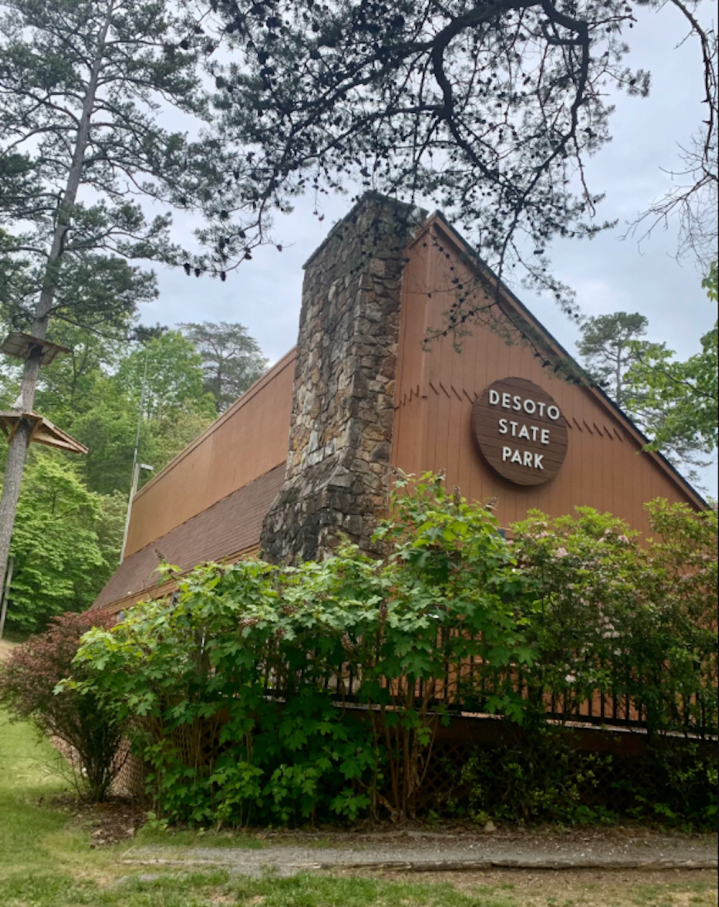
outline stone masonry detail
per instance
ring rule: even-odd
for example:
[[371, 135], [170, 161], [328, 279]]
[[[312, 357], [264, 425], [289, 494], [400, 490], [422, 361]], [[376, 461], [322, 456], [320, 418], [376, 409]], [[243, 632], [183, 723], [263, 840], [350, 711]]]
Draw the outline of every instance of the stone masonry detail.
[[371, 536], [379, 517], [386, 512], [392, 449], [402, 270], [407, 245], [425, 213], [374, 194], [367, 194], [333, 230], [306, 264], [285, 485], [264, 520], [261, 544], [263, 557], [274, 563], [288, 563], [321, 558], [330, 552], [344, 535], [368, 552], [372, 551]]

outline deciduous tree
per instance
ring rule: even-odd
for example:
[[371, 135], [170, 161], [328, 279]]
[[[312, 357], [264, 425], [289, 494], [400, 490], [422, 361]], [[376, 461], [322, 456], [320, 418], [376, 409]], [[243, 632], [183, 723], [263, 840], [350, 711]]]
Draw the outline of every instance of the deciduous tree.
[[[87, 356], [103, 356], [97, 367], [81, 378], [74, 398], [79, 407], [72, 413], [65, 407], [73, 434], [89, 448], [89, 454], [83, 458], [82, 468], [90, 489], [103, 494], [110, 494], [116, 491], [129, 492], [138, 423], [140, 417], [139, 457], [159, 471], [210, 424], [215, 414], [213, 397], [203, 391], [203, 376], [200, 358], [191, 342], [175, 331], [165, 331], [143, 344], [131, 343], [113, 351], [105, 351], [96, 345]], [[64, 395], [67, 401], [73, 384], [65, 384]], [[48, 378], [58, 367], [56, 362], [47, 372]], [[56, 398], [55, 405], [62, 404], [62, 400]], [[67, 369], [67, 362], [59, 369]]]
[[8, 613], [8, 624], [24, 632], [44, 630], [50, 617], [69, 611], [81, 611], [91, 605], [100, 589], [115, 569], [124, 526], [124, 507], [115, 497], [106, 498], [88, 490], [82, 480], [78, 466], [55, 452], [34, 452], [28, 466], [23, 495], [20, 501], [11, 549], [15, 561]]
[[[625, 376], [626, 403], [630, 411], [636, 412], [644, 429], [651, 439], [650, 448], [674, 453], [677, 458], [698, 466], [709, 465], [700, 458], [712, 453], [719, 447], [719, 330], [717, 322], [712, 329], [700, 338], [701, 350], [684, 361], [675, 358], [675, 353], [661, 344], [653, 344], [644, 349], [638, 344], [634, 361]], [[703, 284], [713, 305], [717, 303], [717, 266], [715, 262]]]

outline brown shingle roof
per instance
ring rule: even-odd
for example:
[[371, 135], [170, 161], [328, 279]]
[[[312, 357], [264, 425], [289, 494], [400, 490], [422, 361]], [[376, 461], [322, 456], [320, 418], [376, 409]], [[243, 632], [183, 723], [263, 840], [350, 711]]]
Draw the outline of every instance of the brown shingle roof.
[[162, 561], [178, 567], [184, 572], [206, 561], [218, 561], [259, 544], [263, 520], [284, 482], [285, 464], [282, 464], [199, 514], [126, 559], [111, 578], [92, 607], [106, 607], [129, 596], [136, 595], [156, 586], [160, 578], [155, 571]]

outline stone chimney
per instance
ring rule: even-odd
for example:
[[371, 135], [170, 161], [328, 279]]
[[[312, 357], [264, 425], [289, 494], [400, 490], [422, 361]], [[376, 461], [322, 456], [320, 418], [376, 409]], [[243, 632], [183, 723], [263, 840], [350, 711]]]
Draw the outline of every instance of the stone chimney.
[[305, 272], [287, 466], [284, 487], [265, 518], [261, 541], [262, 557], [277, 564], [321, 558], [335, 547], [342, 534], [371, 552], [371, 536], [378, 518], [386, 512], [392, 447], [402, 271], [408, 243], [427, 215], [419, 209], [370, 193], [363, 197], [344, 220], [337, 224], [305, 266]]

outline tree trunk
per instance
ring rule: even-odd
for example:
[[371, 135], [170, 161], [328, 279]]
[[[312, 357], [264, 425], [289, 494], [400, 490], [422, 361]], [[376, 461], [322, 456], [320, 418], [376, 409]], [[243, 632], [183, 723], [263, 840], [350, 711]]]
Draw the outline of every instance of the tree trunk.
[[623, 407], [623, 383], [621, 366], [622, 368], [622, 352], [623, 348], [620, 344], [617, 354], [617, 358], [615, 375], [616, 385], [616, 402], [618, 406]]
[[[45, 339], [57, 288], [57, 274], [67, 233], [71, 225], [72, 209], [76, 203], [82, 177], [84, 161], [90, 133], [90, 122], [96, 98], [107, 38], [116, 0], [107, 0], [105, 17], [98, 37], [98, 46], [88, 82], [72, 160], [43, 280], [43, 285], [33, 321], [32, 335], [41, 340]], [[3, 588], [10, 551], [10, 547], [31, 431], [30, 422], [22, 420], [10, 443], [0, 503], [0, 588]], [[26, 359], [21, 386], [21, 412], [32, 411], [42, 355], [39, 351]]]
[[4, 588], [5, 578], [10, 549], [10, 545], [16, 512], [19, 499], [22, 477], [31, 428], [30, 422], [23, 420], [15, 433], [10, 446], [0, 504], [0, 589]]
[[[32, 426], [30, 422], [24, 419], [20, 423], [10, 442], [5, 474], [0, 501], [0, 589], [4, 587], [6, 573], [10, 552], [10, 546]], [[27, 412], [32, 410], [39, 371], [42, 351], [38, 350], [35, 354], [31, 354], [26, 361], [22, 380], [21, 411]]]

